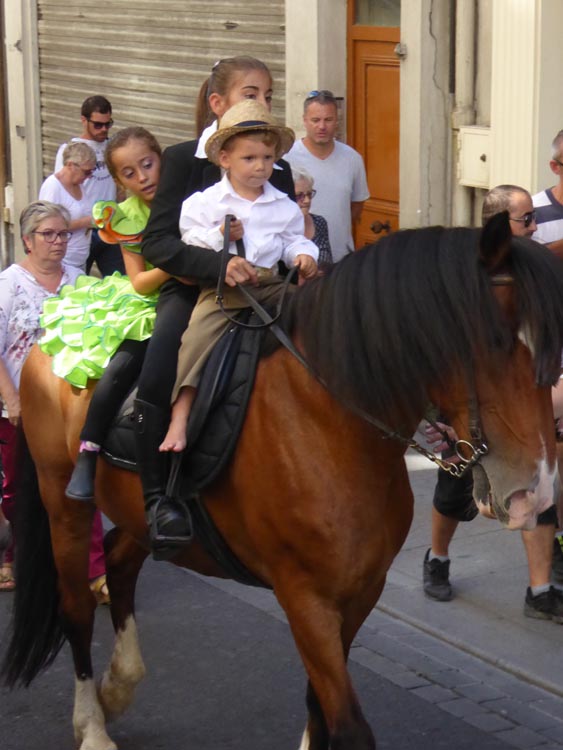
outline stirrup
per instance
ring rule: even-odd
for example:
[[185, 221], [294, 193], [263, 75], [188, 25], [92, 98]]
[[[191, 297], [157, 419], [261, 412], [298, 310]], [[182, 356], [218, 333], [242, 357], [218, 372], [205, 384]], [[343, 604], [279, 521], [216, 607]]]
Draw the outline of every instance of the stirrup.
[[[169, 559], [191, 544], [194, 538], [193, 524], [189, 509], [182, 503], [164, 494], [150, 509], [148, 513], [148, 518], [151, 548], [154, 560], [165, 560]], [[166, 519], [158, 516], [160, 511], [165, 515], [167, 510], [160, 505], [169, 503], [182, 518], [187, 533], [166, 535], [159, 530], [159, 526], [166, 525]]]

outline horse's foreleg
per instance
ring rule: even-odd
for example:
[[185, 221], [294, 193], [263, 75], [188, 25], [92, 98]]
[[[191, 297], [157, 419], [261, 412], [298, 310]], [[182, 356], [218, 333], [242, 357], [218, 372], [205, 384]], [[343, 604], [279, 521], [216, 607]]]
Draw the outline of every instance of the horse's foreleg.
[[330, 739], [328, 730], [321, 707], [312, 687], [310, 681], [307, 682], [306, 702], [308, 713], [308, 719], [306, 728], [300, 745], [299, 750], [311, 750], [314, 748], [329, 748]]
[[335, 608], [334, 603], [325, 601], [311, 591], [281, 590], [276, 586], [276, 594], [287, 615], [292, 632], [310, 681], [307, 697], [310, 719], [300, 747], [309, 750], [375, 750], [375, 740], [372, 732], [363, 715], [349, 677], [346, 665], [347, 651], [344, 647], [342, 637], [343, 614]]
[[106, 561], [107, 575], [111, 601], [111, 611], [116, 637], [115, 645], [110, 664], [103, 677], [99, 689], [99, 698], [107, 720], [111, 720], [122, 714], [131, 703], [134, 697], [135, 688], [145, 675], [145, 668], [140, 651], [134, 612], [134, 601], [137, 578], [148, 553], [140, 547], [132, 537], [122, 530], [114, 528], [105, 536]]

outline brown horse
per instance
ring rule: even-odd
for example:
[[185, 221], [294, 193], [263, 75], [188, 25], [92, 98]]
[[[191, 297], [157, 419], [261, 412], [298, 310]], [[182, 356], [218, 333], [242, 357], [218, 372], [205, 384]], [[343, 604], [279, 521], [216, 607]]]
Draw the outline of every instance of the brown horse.
[[[262, 358], [240, 440], [229, 467], [204, 495], [212, 520], [241, 562], [274, 591], [285, 612], [308, 677], [308, 719], [301, 750], [366, 750], [376, 746], [347, 672], [347, 655], [357, 631], [378, 600], [388, 571], [410, 528], [413, 500], [404, 460], [405, 444], [374, 425], [373, 416], [404, 437], [411, 436], [432, 401], [463, 438], [471, 442], [470, 421], [477, 422], [490, 450], [481, 460], [497, 514], [512, 525], [531, 525], [536, 514], [552, 503], [558, 486], [550, 387], [558, 378], [563, 340], [563, 278], [557, 262], [546, 250], [527, 240], [512, 239], [506, 214], [483, 230], [430, 228], [396, 233], [346, 258], [326, 276], [297, 290], [292, 299], [285, 324], [317, 377], [282, 347]], [[87, 580], [89, 530], [93, 509], [64, 497], [90, 392], [75, 390], [51, 373], [49, 359], [35, 347], [24, 368], [20, 388], [25, 435], [37, 473], [26, 472], [27, 484], [19, 498], [18, 581], [12, 636], [3, 668], [8, 684], [28, 683], [54, 659], [65, 638], [70, 642], [75, 664], [74, 730], [81, 750], [113, 750], [116, 746], [106, 733], [106, 721], [125, 710], [144, 671], [136, 634], [134, 602], [136, 579], [148, 553], [141, 490], [137, 476], [99, 461], [96, 485], [96, 504], [117, 526], [107, 536], [107, 564], [116, 642], [111, 662], [98, 687], [94, 682], [90, 651], [95, 605]], [[197, 540], [173, 562], [204, 574], [226, 576]]]

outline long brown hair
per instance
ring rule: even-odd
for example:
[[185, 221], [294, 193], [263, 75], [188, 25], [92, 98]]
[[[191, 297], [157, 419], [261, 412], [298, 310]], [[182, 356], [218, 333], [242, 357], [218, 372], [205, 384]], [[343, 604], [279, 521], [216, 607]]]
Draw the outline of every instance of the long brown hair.
[[202, 84], [197, 99], [195, 120], [197, 137], [199, 137], [205, 128], [213, 122], [215, 115], [209, 106], [209, 97], [213, 92], [222, 96], [226, 96], [236, 76], [240, 73], [246, 73], [252, 70], [262, 71], [271, 78], [271, 73], [267, 65], [256, 58], [249, 56], [238, 56], [230, 58], [221, 59], [214, 64], [210, 75]]

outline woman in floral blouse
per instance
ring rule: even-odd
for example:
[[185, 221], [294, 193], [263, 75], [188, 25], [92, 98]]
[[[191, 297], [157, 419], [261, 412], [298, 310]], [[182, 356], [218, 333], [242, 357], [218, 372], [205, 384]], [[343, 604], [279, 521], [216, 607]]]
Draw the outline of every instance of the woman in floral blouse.
[[[64, 284], [73, 284], [81, 272], [78, 268], [66, 265], [63, 261], [70, 236], [69, 226], [70, 218], [67, 210], [61, 206], [45, 201], [36, 201], [25, 208], [20, 217], [21, 234], [26, 257], [20, 262], [12, 264], [0, 274], [0, 396], [2, 403], [2, 414], [0, 418], [0, 452], [4, 475], [2, 491], [2, 508], [4, 516], [11, 522], [14, 511], [14, 487], [17, 469], [16, 450], [16, 428], [20, 419], [19, 383], [23, 364], [33, 344], [40, 335], [39, 319], [44, 300], [58, 293]], [[15, 586], [13, 574], [13, 541], [5, 548], [3, 564], [0, 568], [0, 591], [12, 591]]]

